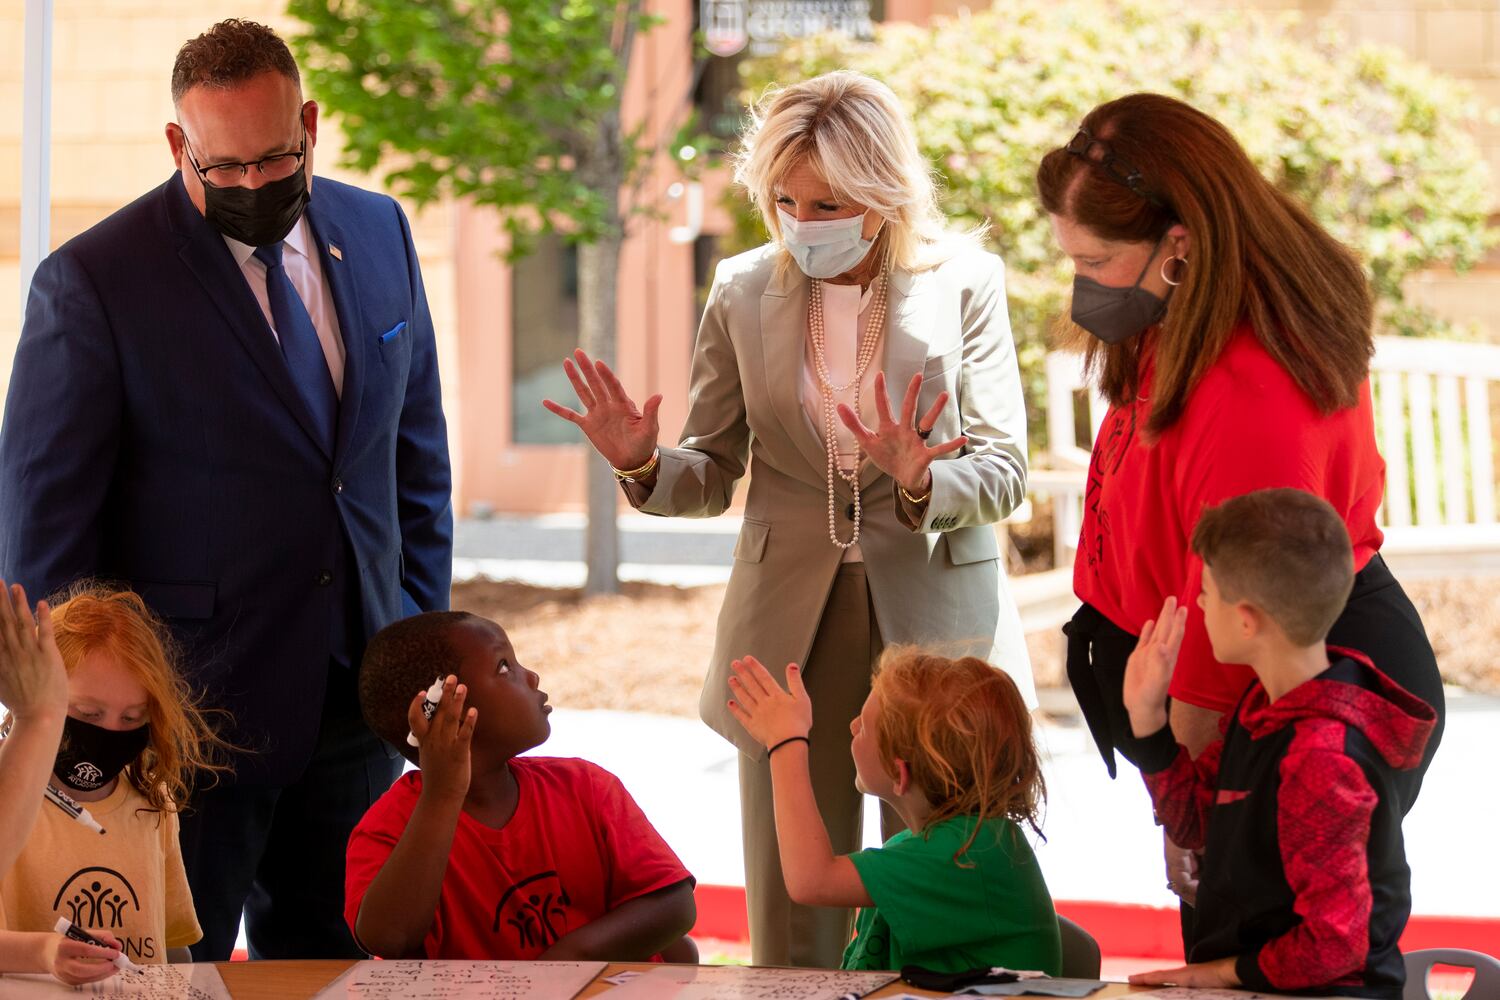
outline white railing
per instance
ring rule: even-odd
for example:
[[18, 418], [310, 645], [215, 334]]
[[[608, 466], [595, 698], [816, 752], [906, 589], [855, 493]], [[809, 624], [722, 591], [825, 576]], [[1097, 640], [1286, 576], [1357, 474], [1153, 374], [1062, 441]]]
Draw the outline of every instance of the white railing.
[[[1497, 422], [1490, 383], [1500, 382], [1500, 345], [1378, 336], [1372, 370], [1377, 439], [1387, 465], [1386, 488], [1380, 515], [1387, 539], [1382, 551], [1406, 573], [1420, 575], [1500, 571], [1500, 525], [1496, 518], [1495, 443]], [[1071, 561], [1080, 528], [1088, 451], [1108, 406], [1084, 383], [1079, 356], [1054, 352], [1046, 357], [1049, 467], [1033, 471], [1029, 489], [1053, 497], [1055, 545], [1059, 566]], [[1079, 412], [1086, 414], [1086, 435], [1080, 435]]]

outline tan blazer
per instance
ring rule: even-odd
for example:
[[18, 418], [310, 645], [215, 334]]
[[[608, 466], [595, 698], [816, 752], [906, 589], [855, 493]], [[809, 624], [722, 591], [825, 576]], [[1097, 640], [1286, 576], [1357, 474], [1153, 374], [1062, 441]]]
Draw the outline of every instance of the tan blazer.
[[[654, 515], [704, 517], [723, 513], [750, 459], [753, 475], [700, 707], [703, 721], [748, 754], [764, 754], [727, 710], [729, 661], [751, 653], [783, 680], [785, 664], [805, 661], [843, 553], [828, 540], [825, 445], [800, 401], [810, 281], [793, 265], [777, 266], [778, 250], [769, 244], [719, 264], [696, 340], [687, 420], [679, 448], [663, 448], [656, 487], [639, 509]], [[1003, 264], [997, 256], [967, 248], [935, 269], [916, 274], [898, 270], [891, 277], [883, 367], [895, 411], [913, 373], [923, 372], [920, 413], [945, 389], [951, 397], [932, 435], [933, 442], [968, 435], [965, 449], [932, 465], [933, 489], [923, 523], [913, 523], [896, 496], [894, 481], [867, 460], [860, 482], [863, 513], [860, 543], [879, 630], [885, 643], [919, 643], [951, 656], [980, 655], [1008, 671], [1034, 707], [1029, 658], [992, 526], [1023, 501], [1027, 468], [1025, 408], [1006, 307]], [[836, 477], [838, 535], [849, 538], [851, 491]]]

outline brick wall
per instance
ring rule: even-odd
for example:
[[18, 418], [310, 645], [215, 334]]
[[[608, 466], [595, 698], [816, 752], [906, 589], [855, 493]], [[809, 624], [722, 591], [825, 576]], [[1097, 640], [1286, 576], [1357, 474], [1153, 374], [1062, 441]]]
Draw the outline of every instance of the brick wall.
[[[278, 0], [62, 0], [54, 5], [50, 243], [55, 247], [168, 178], [173, 166], [163, 128], [173, 117], [169, 88], [172, 65], [178, 46], [224, 17], [239, 16], [269, 24], [285, 35], [296, 27]], [[0, 0], [0, 399], [8, 380], [20, 323], [19, 260], [20, 156], [25, 0]], [[435, 206], [420, 214], [407, 204], [439, 338], [440, 362], [450, 372], [456, 359], [454, 310], [453, 213], [448, 206]], [[370, 179], [344, 173], [334, 167], [342, 138], [330, 124], [320, 131], [318, 172], [367, 187], [376, 186]]]

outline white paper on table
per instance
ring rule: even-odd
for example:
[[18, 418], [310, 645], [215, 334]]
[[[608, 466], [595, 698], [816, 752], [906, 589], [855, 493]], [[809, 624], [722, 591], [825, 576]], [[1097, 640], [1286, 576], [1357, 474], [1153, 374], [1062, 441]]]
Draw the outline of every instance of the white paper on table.
[[1131, 1000], [1150, 997], [1159, 1000], [1298, 1000], [1298, 998], [1281, 994], [1266, 993], [1245, 989], [1182, 987], [1166, 987], [1150, 991], [1131, 994]]
[[571, 1000], [606, 968], [606, 962], [457, 961], [453, 960], [360, 961], [316, 995], [315, 1000]]
[[107, 997], [127, 997], [136, 1000], [232, 1000], [216, 967], [211, 964], [180, 963], [143, 966], [142, 973], [121, 973], [103, 981], [78, 987], [63, 984], [50, 975], [19, 975], [7, 974], [0, 978], [0, 994], [8, 1000], [41, 1000], [70, 996]]
[[896, 980], [895, 973], [728, 966], [663, 966], [651, 970], [605, 994], [608, 1000], [801, 1000], [845, 1000], [871, 993]]

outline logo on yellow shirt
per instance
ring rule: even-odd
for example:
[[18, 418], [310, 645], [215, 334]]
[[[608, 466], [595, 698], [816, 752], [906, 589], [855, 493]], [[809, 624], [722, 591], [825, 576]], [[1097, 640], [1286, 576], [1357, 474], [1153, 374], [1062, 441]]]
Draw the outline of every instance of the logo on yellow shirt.
[[[128, 915], [141, 912], [138, 895], [129, 881], [123, 874], [111, 868], [96, 866], [79, 869], [65, 881], [54, 899], [53, 909], [59, 916], [65, 916], [82, 929], [114, 931], [124, 926]], [[134, 960], [156, 958], [157, 948], [153, 937], [138, 938], [126, 936], [121, 938], [125, 953]]]

